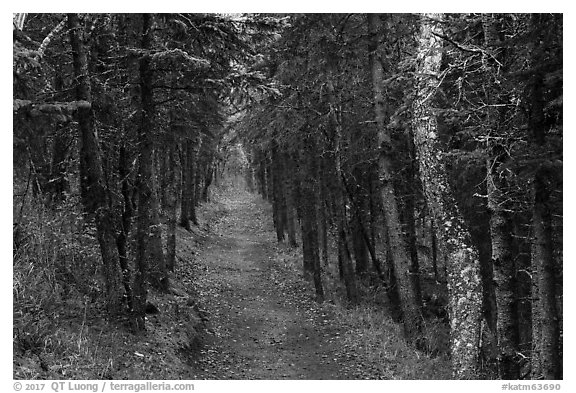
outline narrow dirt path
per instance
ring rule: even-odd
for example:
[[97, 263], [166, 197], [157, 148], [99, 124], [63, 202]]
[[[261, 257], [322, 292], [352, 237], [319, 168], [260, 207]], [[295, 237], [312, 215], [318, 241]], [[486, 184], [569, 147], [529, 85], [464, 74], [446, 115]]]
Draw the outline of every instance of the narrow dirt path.
[[318, 304], [312, 300], [313, 293], [299, 277], [297, 272], [276, 260], [274, 249], [276, 243], [269, 219], [260, 200], [255, 196], [245, 193], [238, 193], [231, 199], [224, 201], [228, 212], [216, 226], [214, 235], [204, 243], [203, 251], [198, 256], [198, 290], [200, 303], [209, 313], [209, 335], [194, 363], [190, 379], [354, 379], [353, 370], [357, 370], [349, 351], [342, 351], [341, 328], [335, 326], [330, 307]]

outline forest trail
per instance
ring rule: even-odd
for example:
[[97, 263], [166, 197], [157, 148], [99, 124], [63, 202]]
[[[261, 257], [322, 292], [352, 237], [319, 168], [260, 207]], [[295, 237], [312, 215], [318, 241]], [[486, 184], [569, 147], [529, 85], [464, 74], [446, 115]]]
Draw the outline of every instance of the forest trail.
[[197, 258], [199, 302], [209, 313], [208, 335], [195, 360], [190, 379], [354, 379], [363, 377], [353, 372], [359, 368], [354, 361], [355, 355], [341, 349], [346, 347], [341, 337], [344, 328], [335, 324], [329, 306], [314, 302], [312, 289], [298, 276], [298, 272], [275, 259], [276, 240], [263, 203], [259, 197], [240, 191], [233, 196], [223, 200], [227, 213], [215, 226], [213, 233], [206, 242]]

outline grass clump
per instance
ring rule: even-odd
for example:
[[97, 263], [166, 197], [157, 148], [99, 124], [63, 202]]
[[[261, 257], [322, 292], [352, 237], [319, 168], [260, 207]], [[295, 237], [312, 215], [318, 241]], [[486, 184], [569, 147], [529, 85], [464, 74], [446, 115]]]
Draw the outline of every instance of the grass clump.
[[431, 354], [420, 351], [409, 345], [403, 337], [402, 326], [391, 319], [384, 310], [363, 306], [359, 306], [352, 309], [337, 307], [337, 319], [348, 328], [344, 337], [346, 345], [362, 353], [364, 358], [368, 362], [368, 366], [379, 379], [395, 379], [402, 380], [425, 379], [451, 379], [451, 368], [450, 363], [446, 356], [431, 356]]

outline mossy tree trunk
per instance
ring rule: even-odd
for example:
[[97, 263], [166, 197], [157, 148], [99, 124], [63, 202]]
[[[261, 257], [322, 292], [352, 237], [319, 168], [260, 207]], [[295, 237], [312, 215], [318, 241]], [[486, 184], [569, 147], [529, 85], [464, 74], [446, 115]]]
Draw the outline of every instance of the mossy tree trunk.
[[469, 232], [465, 226], [449, 185], [441, 145], [438, 134], [438, 124], [432, 105], [433, 97], [439, 87], [443, 45], [438, 35], [442, 35], [442, 14], [424, 14], [421, 20], [421, 27], [418, 43], [418, 55], [417, 62], [418, 70], [417, 91], [413, 106], [413, 129], [421, 179], [428, 207], [435, 222], [442, 248], [445, 252], [448, 277], [449, 309], [451, 336], [451, 354], [454, 377], [460, 379], [478, 379], [480, 330], [482, 298], [478, 252], [472, 244]]

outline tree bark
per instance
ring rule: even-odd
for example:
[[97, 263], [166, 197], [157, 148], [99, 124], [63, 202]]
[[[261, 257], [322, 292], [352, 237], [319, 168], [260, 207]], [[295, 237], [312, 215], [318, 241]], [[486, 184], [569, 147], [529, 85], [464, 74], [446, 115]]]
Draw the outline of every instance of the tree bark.
[[188, 139], [185, 139], [182, 154], [182, 167], [181, 165], [182, 173], [181, 203], [180, 218], [180, 225], [184, 228], [189, 231], [191, 230], [189, 213], [192, 202], [193, 177], [193, 173], [190, 169], [190, 162], [193, 156], [192, 149], [192, 141]]
[[437, 35], [442, 35], [441, 23], [443, 14], [425, 14], [422, 18], [420, 35], [418, 42], [418, 70], [417, 93], [413, 106], [413, 127], [421, 178], [428, 207], [434, 218], [440, 241], [446, 254], [450, 305], [449, 309], [451, 333], [451, 356], [454, 377], [460, 379], [478, 379], [480, 330], [482, 298], [478, 252], [471, 243], [469, 232], [465, 227], [449, 185], [438, 133], [437, 119], [432, 109], [431, 100], [439, 85], [439, 78], [442, 56], [442, 41]]
[[411, 273], [412, 262], [408, 250], [408, 245], [404, 237], [400, 217], [397, 195], [393, 183], [392, 151], [391, 136], [387, 126], [388, 116], [382, 82], [384, 77], [382, 59], [379, 58], [379, 54], [383, 53], [379, 38], [382, 23], [378, 14], [368, 14], [369, 27], [371, 38], [371, 65], [374, 100], [375, 119], [377, 124], [377, 141], [380, 151], [378, 158], [378, 165], [381, 182], [381, 197], [388, 234], [390, 253], [398, 287], [404, 323], [404, 329], [407, 339], [417, 339], [422, 329], [421, 300]]
[[132, 309], [133, 305], [132, 301], [131, 274], [128, 255], [128, 238], [130, 231], [134, 209], [132, 198], [132, 192], [133, 186], [130, 185], [130, 177], [131, 169], [127, 149], [123, 141], [119, 153], [118, 171], [120, 178], [120, 182], [122, 197], [122, 214], [119, 232], [116, 239], [116, 244], [118, 249], [119, 261], [122, 273], [122, 279], [125, 290], [125, 296], [129, 309]]
[[516, 379], [520, 377], [518, 363], [515, 359], [519, 351], [517, 330], [518, 324], [516, 312], [515, 280], [516, 272], [512, 250], [512, 228], [511, 221], [505, 210], [506, 206], [501, 191], [505, 186], [502, 182], [495, 166], [489, 159], [487, 163], [488, 174], [487, 179], [488, 189], [488, 207], [491, 213], [490, 220], [490, 225], [493, 269], [497, 311], [496, 330], [499, 353], [498, 362], [498, 371], [500, 379]]
[[307, 135], [305, 142], [309, 149], [300, 152], [300, 164], [298, 170], [299, 183], [297, 193], [298, 197], [297, 199], [298, 213], [300, 217], [302, 236], [303, 258], [303, 266], [305, 275], [312, 276], [318, 301], [323, 301], [324, 297], [319, 250], [319, 243], [317, 219], [317, 210], [318, 200], [316, 191], [318, 175], [317, 162], [317, 149], [316, 142], [313, 135]]
[[360, 275], [367, 272], [369, 264], [368, 261], [368, 248], [370, 245], [366, 240], [364, 224], [367, 220], [365, 219], [368, 208], [368, 195], [364, 187], [365, 179], [369, 178], [364, 166], [359, 166], [353, 171], [354, 180], [353, 193], [351, 189], [348, 193], [353, 205], [353, 212], [350, 227], [351, 225], [352, 241], [356, 264], [355, 266], [356, 274]]
[[182, 163], [182, 175], [183, 179], [182, 190], [182, 198], [180, 220], [180, 225], [189, 231], [191, 230], [190, 223], [194, 225], [198, 225], [198, 222], [196, 212], [196, 188], [198, 161], [198, 157], [200, 150], [201, 139], [199, 135], [195, 134], [185, 141], [184, 146], [184, 159]]
[[[512, 252], [513, 243], [512, 234], [512, 222], [508, 213], [510, 207], [504, 194], [508, 188], [504, 174], [499, 170], [507, 158], [503, 147], [499, 145], [501, 131], [499, 126], [504, 120], [504, 110], [500, 107], [488, 110], [486, 125], [489, 133], [488, 138], [488, 151], [491, 156], [486, 160], [487, 176], [487, 200], [490, 217], [489, 223], [491, 236], [493, 280], [496, 303], [496, 335], [499, 354], [497, 359], [498, 365], [498, 372], [500, 379], [518, 379], [520, 375], [520, 369], [516, 358], [519, 351], [516, 288], [516, 269]], [[484, 35], [486, 48], [502, 62], [502, 56], [497, 53], [499, 40], [496, 18], [491, 14], [483, 14], [482, 18]], [[489, 82], [494, 78], [501, 79], [500, 70], [492, 66], [488, 58], [484, 62]], [[488, 95], [484, 100], [489, 104], [493, 102], [498, 104], [499, 92], [488, 85]]]
[[149, 241], [148, 248], [150, 264], [149, 265], [149, 280], [152, 286], [164, 292], [168, 292], [169, 286], [168, 270], [163, 248], [162, 235], [162, 231], [160, 223], [160, 207], [158, 189], [158, 182], [154, 164], [152, 164], [151, 187], [152, 192], [151, 199]]
[[177, 155], [177, 146], [173, 136], [169, 142], [167, 172], [166, 178], [167, 182], [166, 197], [166, 210], [168, 218], [167, 229], [167, 247], [166, 264], [169, 271], [174, 271], [176, 264], [176, 237], [177, 217], [178, 185], [180, 181], [178, 174], [180, 173], [179, 161]]
[[[80, 133], [80, 181], [82, 191], [81, 195], [84, 208], [90, 217], [94, 217], [103, 263], [103, 270], [105, 282], [105, 294], [108, 311], [112, 314], [118, 314], [122, 308], [123, 293], [121, 283], [122, 274], [120, 267], [118, 251], [116, 247], [115, 220], [114, 214], [109, 204], [108, 191], [105, 186], [99, 142], [94, 125], [94, 114], [91, 105], [83, 105], [78, 108], [78, 125]], [[77, 14], [68, 14], [68, 26], [72, 52], [74, 73], [76, 80], [76, 99], [91, 103], [92, 99], [88, 70], [87, 56], [83, 39], [83, 33]]]
[[533, 278], [535, 283], [533, 297], [533, 350], [533, 362], [532, 379], [559, 379], [561, 374], [559, 347], [559, 318], [556, 300], [556, 282], [554, 265], [551, 214], [548, 204], [550, 199], [550, 191], [547, 185], [548, 180], [551, 175], [545, 170], [539, 169], [534, 179], [533, 190], [534, 200], [532, 220], [533, 232], [532, 259]]
[[296, 237], [296, 230], [297, 224], [296, 219], [296, 212], [294, 198], [293, 182], [294, 166], [288, 153], [284, 152], [281, 154], [283, 162], [283, 176], [282, 174], [285, 201], [286, 217], [286, 228], [288, 239], [288, 244], [295, 249], [298, 245]]
[[271, 154], [272, 184], [273, 195], [272, 199], [273, 213], [273, 220], [276, 232], [277, 240], [279, 243], [284, 241], [285, 235], [285, 228], [286, 224], [285, 219], [286, 214], [284, 210], [285, 208], [284, 198], [283, 181], [282, 182], [283, 171], [281, 159], [277, 142], [274, 138], [272, 141]]
[[[201, 199], [204, 202], [208, 202], [209, 196], [209, 189], [211, 185], [213, 180], [214, 170], [214, 156], [212, 155], [208, 161], [206, 167], [204, 175], [204, 181]], [[249, 191], [253, 192], [252, 186]]]
[[339, 255], [341, 266], [341, 272], [346, 288], [348, 300], [353, 304], [357, 304], [360, 300], [357, 285], [353, 264], [350, 253], [350, 232], [346, 210], [345, 190], [343, 186], [342, 175], [341, 152], [342, 126], [337, 99], [336, 98], [336, 91], [333, 82], [333, 71], [329, 73], [327, 84], [330, 109], [331, 126], [333, 127], [333, 132], [331, 145], [334, 179], [333, 177], [335, 210], [335, 218], [337, 226]]
[[[133, 291], [133, 328], [136, 334], [145, 330], [145, 313], [146, 307], [148, 274], [151, 263], [150, 258], [151, 254], [149, 246], [151, 238], [151, 227], [153, 223], [152, 210], [154, 206], [153, 173], [154, 158], [152, 121], [153, 117], [153, 100], [151, 60], [149, 54], [144, 54], [139, 61], [139, 67], [141, 110], [141, 121], [138, 131], [139, 163], [137, 180], [138, 196], [137, 230], [136, 235], [137, 250], [136, 255], [136, 267]], [[148, 14], [142, 14], [142, 37], [141, 48], [148, 51], [152, 46], [152, 16]]]
[[[556, 175], [548, 166], [548, 162], [540, 162], [536, 168], [532, 186], [533, 203], [532, 208], [532, 222], [533, 238], [532, 243], [533, 305], [532, 310], [533, 328], [532, 379], [559, 379], [562, 373], [560, 351], [560, 329], [559, 316], [556, 295], [556, 274], [554, 264], [552, 229], [551, 194], [549, 183]], [[546, 128], [544, 93], [544, 76], [541, 71], [536, 71], [532, 78], [531, 104], [529, 122], [528, 126], [531, 133], [531, 144], [535, 152], [539, 152], [546, 147]], [[533, 52], [532, 64], [539, 64], [547, 49], [544, 43], [545, 38], [538, 33], [537, 44]], [[531, 17], [531, 26], [534, 32], [540, 32], [545, 29], [544, 24], [549, 21], [546, 15], [534, 14]]]

